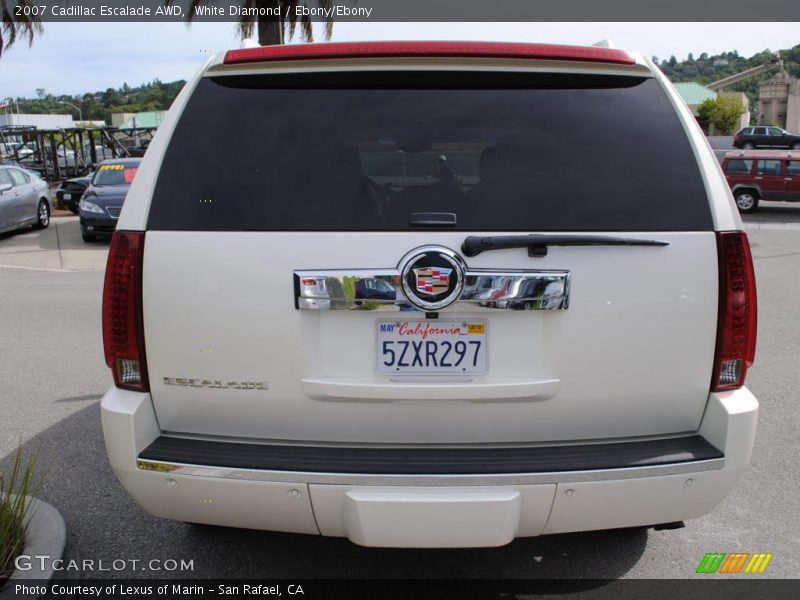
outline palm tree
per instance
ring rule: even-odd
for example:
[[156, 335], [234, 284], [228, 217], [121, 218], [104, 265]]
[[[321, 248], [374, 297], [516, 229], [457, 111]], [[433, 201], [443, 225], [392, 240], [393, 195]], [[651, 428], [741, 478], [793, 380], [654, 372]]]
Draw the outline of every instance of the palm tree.
[[0, 28], [0, 56], [4, 50], [9, 48], [16, 41], [18, 37], [27, 37], [29, 44], [32, 44], [36, 34], [40, 34], [43, 30], [39, 16], [27, 15], [16, 15], [17, 11], [17, 7], [33, 7], [34, 2], [30, 0], [18, 0], [15, 2], [7, 2], [3, 0], [0, 4], [2, 7], [2, 25]]
[[[256, 29], [259, 44], [264, 45], [282, 44], [285, 40], [293, 37], [299, 24], [301, 39], [308, 42], [313, 42], [312, 20], [307, 16], [302, 16], [298, 19], [294, 8], [303, 4], [301, 0], [245, 0], [242, 8], [250, 8], [269, 9], [268, 14], [280, 13], [281, 17], [268, 17], [240, 16], [238, 23], [238, 29], [242, 38], [250, 38]], [[196, 7], [213, 4], [215, 0], [192, 0], [186, 18], [187, 22], [191, 22], [194, 17]], [[325, 39], [330, 39], [332, 33], [333, 19], [326, 18], [325, 23]], [[333, 0], [317, 0], [318, 6], [323, 9], [330, 8], [333, 4]], [[166, 5], [174, 4], [175, 0], [164, 0]], [[289, 9], [289, 19], [285, 22], [284, 17]], [[283, 35], [288, 32], [288, 36]]]

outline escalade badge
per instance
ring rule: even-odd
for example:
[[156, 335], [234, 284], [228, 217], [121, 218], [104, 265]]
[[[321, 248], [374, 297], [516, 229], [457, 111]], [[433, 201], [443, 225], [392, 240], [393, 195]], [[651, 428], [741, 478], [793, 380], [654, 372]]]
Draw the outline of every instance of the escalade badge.
[[269, 383], [261, 381], [233, 381], [218, 379], [186, 378], [163, 377], [163, 384], [182, 387], [242, 390], [263, 390], [265, 391], [269, 389]]
[[401, 281], [404, 294], [411, 304], [424, 311], [436, 311], [451, 305], [459, 299], [463, 290], [465, 265], [461, 256], [449, 249], [441, 246], [426, 246], [413, 250], [400, 261]]

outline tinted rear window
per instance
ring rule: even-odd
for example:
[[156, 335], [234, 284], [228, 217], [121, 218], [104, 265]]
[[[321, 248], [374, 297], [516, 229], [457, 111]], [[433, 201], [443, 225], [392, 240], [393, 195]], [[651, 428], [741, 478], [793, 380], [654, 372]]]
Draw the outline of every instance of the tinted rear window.
[[186, 106], [167, 149], [154, 192], [148, 227], [166, 230], [407, 230], [413, 213], [455, 213], [457, 230], [511, 231], [528, 230], [711, 230], [712, 222], [706, 194], [693, 153], [675, 113], [657, 82], [647, 78], [592, 76], [426, 73], [240, 76], [202, 79]]
[[756, 173], [760, 175], [781, 176], [781, 160], [758, 160], [756, 168]]

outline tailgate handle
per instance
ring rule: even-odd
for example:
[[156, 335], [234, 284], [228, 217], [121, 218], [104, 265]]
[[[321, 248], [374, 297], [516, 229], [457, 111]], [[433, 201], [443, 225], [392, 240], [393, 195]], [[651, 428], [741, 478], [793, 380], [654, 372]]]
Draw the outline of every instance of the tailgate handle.
[[456, 226], [457, 220], [455, 213], [423, 212], [410, 213], [409, 222], [410, 226], [437, 227], [452, 227]]

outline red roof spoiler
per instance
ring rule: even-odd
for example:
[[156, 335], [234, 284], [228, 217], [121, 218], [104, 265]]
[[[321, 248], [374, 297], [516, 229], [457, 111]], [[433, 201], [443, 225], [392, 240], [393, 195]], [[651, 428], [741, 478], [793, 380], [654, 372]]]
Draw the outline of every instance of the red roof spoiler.
[[561, 60], [630, 65], [636, 64], [633, 56], [626, 51], [607, 48], [544, 44], [479, 42], [430, 42], [426, 41], [382, 42], [361, 42], [279, 45], [231, 50], [225, 54], [224, 64], [237, 64], [270, 61], [347, 58], [424, 57], [463, 57]]

